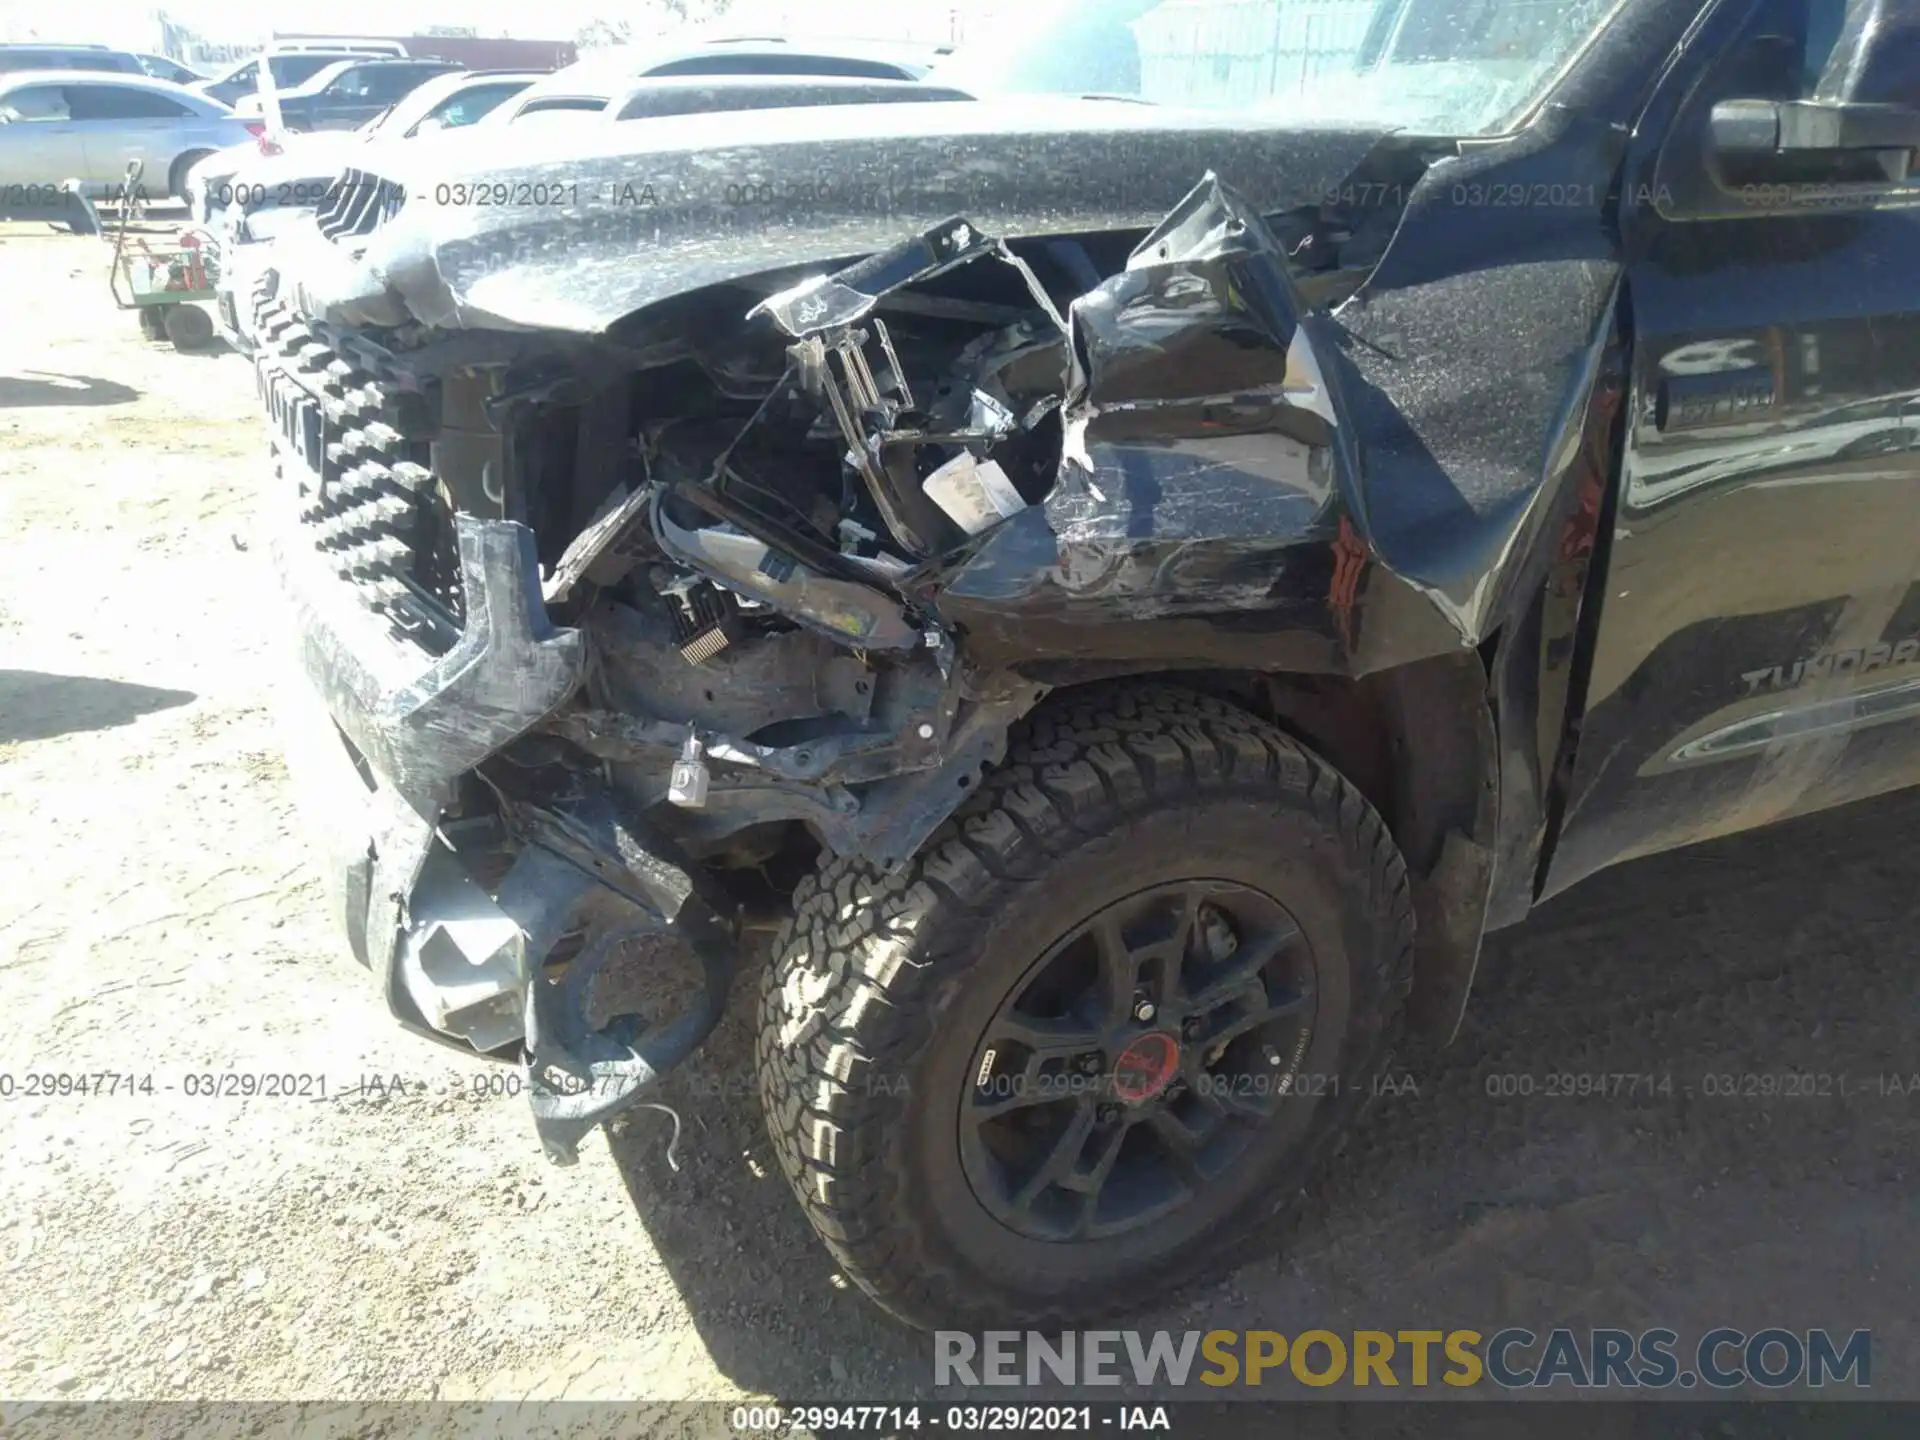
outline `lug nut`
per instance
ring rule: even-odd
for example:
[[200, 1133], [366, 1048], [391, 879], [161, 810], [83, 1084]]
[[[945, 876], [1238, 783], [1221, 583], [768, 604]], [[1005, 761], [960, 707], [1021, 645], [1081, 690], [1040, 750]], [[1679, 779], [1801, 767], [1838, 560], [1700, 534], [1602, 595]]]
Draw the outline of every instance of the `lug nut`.
[[1135, 1019], [1144, 1022], [1151, 1021], [1156, 1013], [1156, 1009], [1152, 1002], [1143, 999], [1135, 1007], [1133, 1013]]
[[1200, 1019], [1196, 1017], [1190, 1017], [1182, 1023], [1182, 1031], [1183, 1037], [1190, 1040], [1198, 1037], [1202, 1028]]
[[1079, 1068], [1082, 1073], [1091, 1075], [1097, 1073], [1101, 1067], [1100, 1056], [1089, 1054], [1082, 1057], [1079, 1063]]

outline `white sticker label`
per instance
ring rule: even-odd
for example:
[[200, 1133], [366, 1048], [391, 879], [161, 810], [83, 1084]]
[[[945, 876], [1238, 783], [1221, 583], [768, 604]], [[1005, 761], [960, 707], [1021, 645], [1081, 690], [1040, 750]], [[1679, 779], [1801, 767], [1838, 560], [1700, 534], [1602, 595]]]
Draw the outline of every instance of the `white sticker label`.
[[984, 1088], [992, 1076], [997, 1053], [997, 1048], [989, 1048], [983, 1056], [976, 1080], [976, 1088]]
[[1028, 506], [996, 461], [978, 461], [970, 452], [963, 452], [928, 476], [922, 485], [926, 495], [970, 535], [977, 535]]

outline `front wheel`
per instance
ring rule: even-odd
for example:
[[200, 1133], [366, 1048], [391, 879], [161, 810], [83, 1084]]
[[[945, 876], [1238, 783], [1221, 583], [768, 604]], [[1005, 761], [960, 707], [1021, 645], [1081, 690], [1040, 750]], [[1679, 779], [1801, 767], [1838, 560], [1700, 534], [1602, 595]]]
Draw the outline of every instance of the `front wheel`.
[[1406, 869], [1379, 816], [1331, 766], [1252, 715], [1209, 697], [1163, 688], [1126, 688], [1073, 696], [1037, 711], [1014, 737], [1008, 761], [908, 865], [889, 875], [859, 860], [833, 859], [800, 886], [763, 986], [757, 1065], [773, 1146], [809, 1218], [851, 1279], [897, 1316], [920, 1327], [1063, 1323], [1136, 1307], [1237, 1264], [1247, 1232], [1292, 1201], [1389, 1056], [1411, 979], [1413, 920]]

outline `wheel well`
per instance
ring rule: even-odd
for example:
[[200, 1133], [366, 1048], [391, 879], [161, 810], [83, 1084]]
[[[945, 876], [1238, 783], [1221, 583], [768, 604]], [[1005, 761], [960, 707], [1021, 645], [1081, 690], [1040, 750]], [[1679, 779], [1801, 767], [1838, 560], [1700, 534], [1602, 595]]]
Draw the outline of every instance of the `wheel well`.
[[200, 160], [215, 152], [205, 148], [188, 151], [175, 158], [170, 169], [168, 179], [168, 194], [170, 198], [185, 199], [185, 189], [189, 170]]
[[1380, 813], [1407, 863], [1415, 897], [1418, 933], [1411, 1021], [1418, 1032], [1443, 1039], [1452, 1034], [1471, 986], [1490, 891], [1496, 842], [1498, 755], [1484, 659], [1472, 650], [1357, 679], [1343, 676], [1222, 671], [1164, 673], [1136, 678], [1181, 685], [1242, 705], [1315, 750], [1346, 777]]
[[[1365, 677], [1212, 670], [1092, 674], [1054, 684], [1041, 705], [1049, 708], [1086, 687], [1126, 683], [1170, 685], [1210, 695], [1249, 710], [1312, 749], [1358, 790], [1381, 816], [1407, 866], [1416, 915], [1414, 987], [1407, 1014], [1412, 1032], [1421, 1039], [1449, 1039], [1458, 1025], [1477, 962], [1494, 872], [1498, 809], [1498, 753], [1486, 669], [1480, 653], [1468, 650]], [[785, 825], [777, 875], [738, 876], [739, 898], [770, 920], [789, 912], [789, 889], [819, 848], [798, 825]], [[766, 869], [758, 856], [740, 862], [745, 869]]]
[[[1432, 868], [1449, 827], [1472, 834], [1481, 796], [1491, 783], [1494, 753], [1481, 754], [1476, 717], [1487, 712], [1486, 673], [1475, 654], [1426, 661], [1357, 680], [1347, 676], [1223, 671], [1173, 672], [1133, 677], [1213, 694], [1250, 710], [1305, 743], [1339, 769], [1383, 816], [1410, 866], [1422, 871]], [[1056, 698], [1077, 686], [1061, 686], [1050, 692]]]

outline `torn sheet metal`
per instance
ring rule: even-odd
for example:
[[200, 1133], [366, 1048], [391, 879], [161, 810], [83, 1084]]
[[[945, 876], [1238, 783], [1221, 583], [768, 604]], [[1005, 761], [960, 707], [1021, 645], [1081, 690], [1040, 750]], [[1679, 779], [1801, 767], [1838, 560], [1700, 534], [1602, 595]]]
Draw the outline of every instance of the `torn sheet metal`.
[[[967, 630], [975, 657], [1064, 678], [1076, 662], [1226, 665], [1359, 675], [1481, 644], [1542, 580], [1542, 537], [1553, 534], [1573, 489], [1568, 480], [1620, 272], [1593, 211], [1562, 216], [1554, 244], [1436, 280], [1422, 258], [1468, 227], [1499, 257], [1498, 219], [1448, 202], [1486, 167], [1474, 159], [1433, 164], [1375, 270], [1334, 316], [1305, 305], [1257, 205], [1211, 176], [1135, 251], [1126, 268], [1073, 303], [1065, 452], [1054, 492], [930, 571], [942, 616]], [[1599, 135], [1571, 142], [1591, 170], [1588, 194], [1605, 195], [1620, 143]]]
[[881, 299], [989, 254], [1017, 270], [1037, 306], [1064, 332], [1068, 325], [1030, 267], [1000, 240], [985, 233], [971, 219], [956, 214], [921, 233], [839, 271], [810, 277], [758, 304], [748, 314], [749, 320], [766, 313], [788, 335], [803, 339], [852, 326], [869, 316]]
[[870, 313], [880, 298], [907, 285], [925, 281], [995, 248], [993, 239], [963, 217], [956, 216], [838, 272], [814, 275], [761, 302], [747, 314], [750, 320], [765, 313], [786, 333], [797, 339], [856, 324]]
[[[1350, 545], [1360, 451], [1341, 420], [1338, 330], [1300, 301], [1277, 242], [1252, 205], [1210, 172], [1134, 251], [1124, 271], [1075, 301], [1070, 316], [1070, 364], [1063, 405], [1064, 443], [1058, 482], [1044, 504], [1016, 514], [938, 575], [940, 613], [965, 627], [978, 652], [1009, 660], [1137, 659], [1275, 665], [1318, 671], [1351, 669], [1353, 585], [1343, 591], [1343, 544]], [[1443, 650], [1461, 643], [1436, 616], [1423, 618], [1409, 608], [1424, 643]]]

